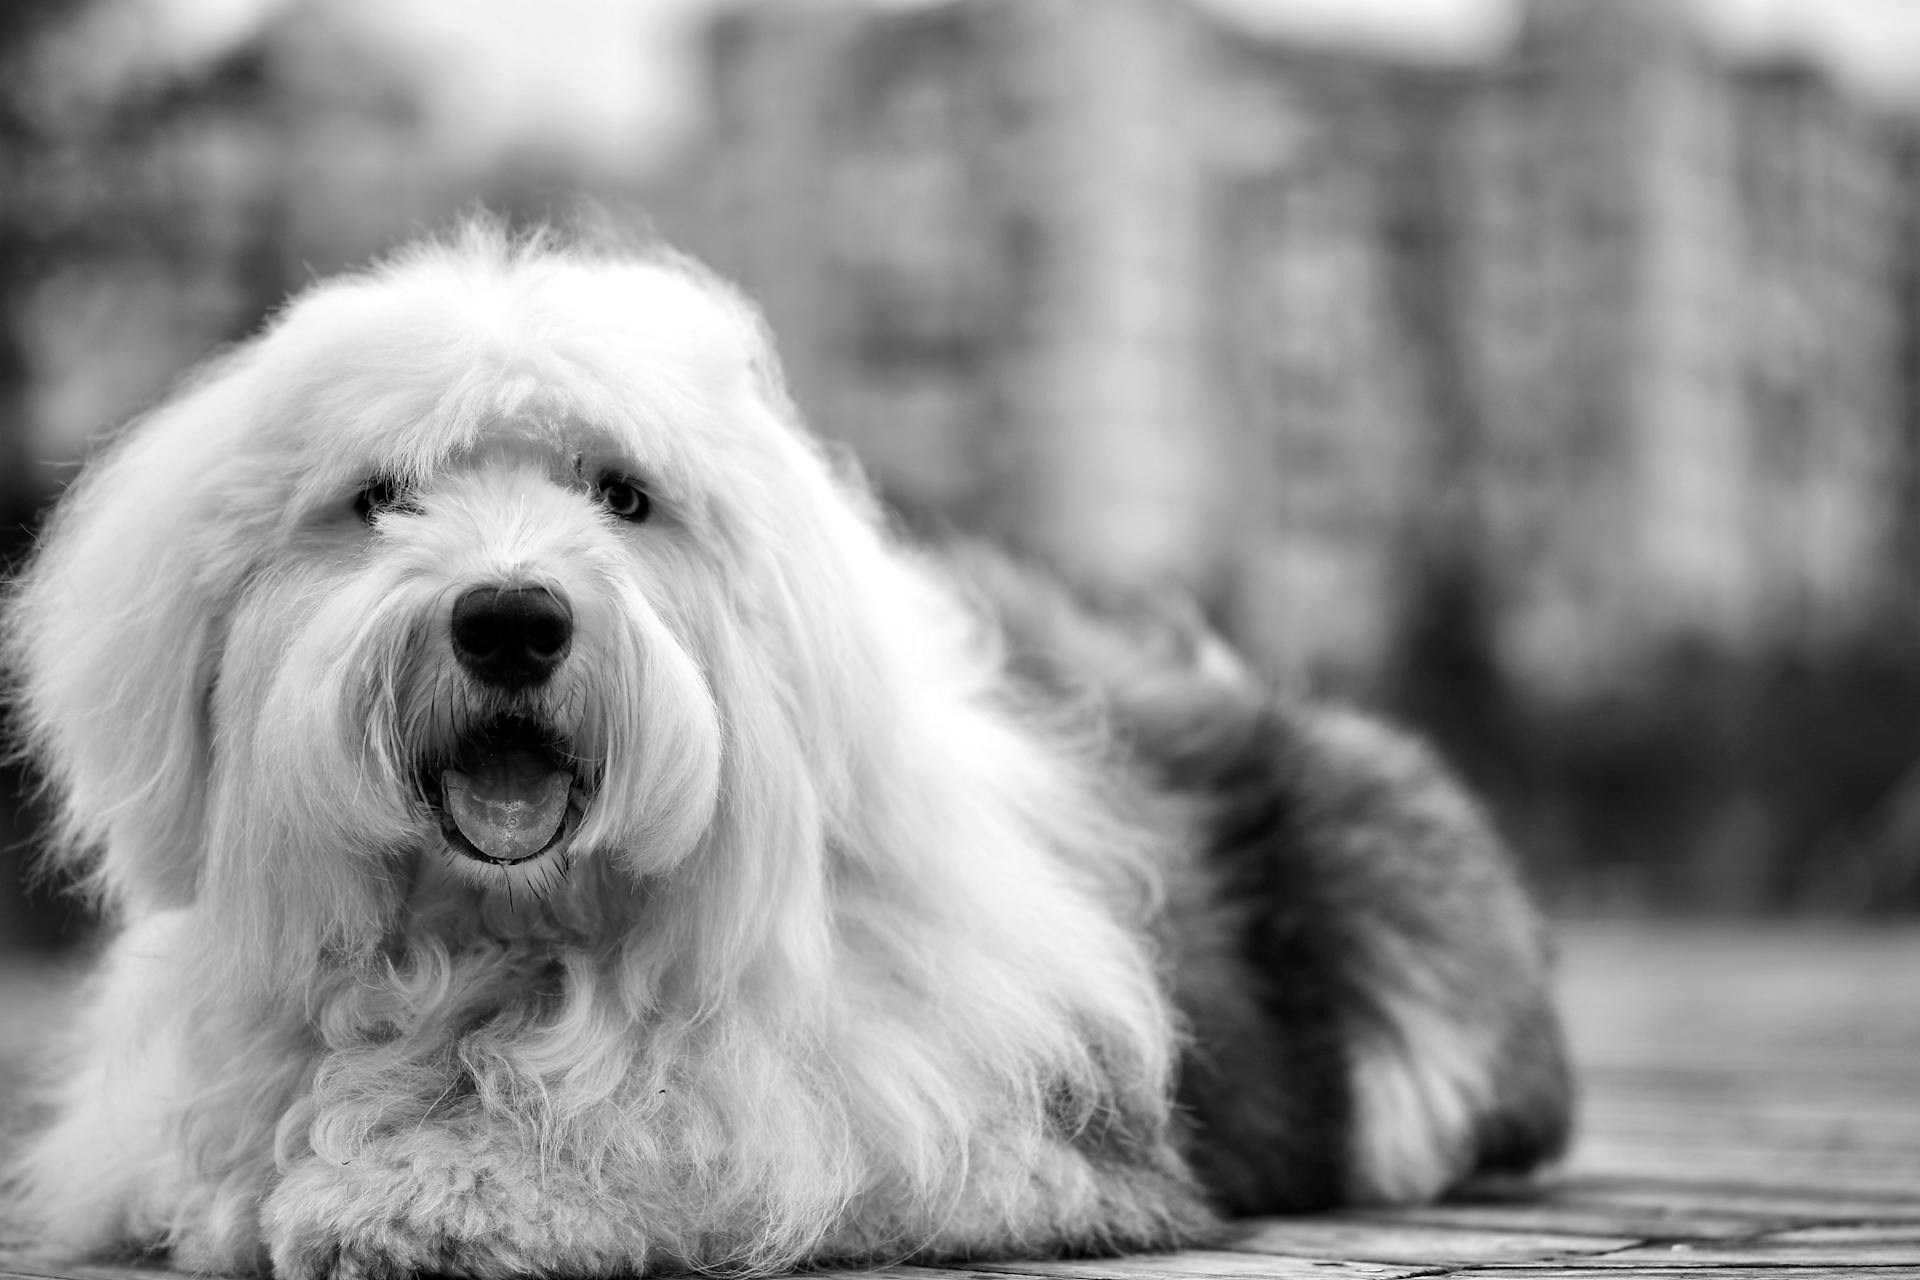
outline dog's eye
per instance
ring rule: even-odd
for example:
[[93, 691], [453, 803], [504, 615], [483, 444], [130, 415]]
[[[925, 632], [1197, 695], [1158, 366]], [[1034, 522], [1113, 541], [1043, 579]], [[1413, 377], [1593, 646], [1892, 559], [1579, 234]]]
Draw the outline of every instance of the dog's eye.
[[402, 482], [390, 476], [377, 476], [370, 479], [355, 497], [354, 505], [355, 513], [364, 521], [370, 524], [376, 515], [393, 510], [409, 511], [417, 509], [411, 490]]
[[615, 473], [607, 473], [598, 480], [597, 489], [600, 500], [612, 514], [624, 520], [636, 523], [644, 522], [651, 513], [651, 500], [645, 491], [631, 478]]

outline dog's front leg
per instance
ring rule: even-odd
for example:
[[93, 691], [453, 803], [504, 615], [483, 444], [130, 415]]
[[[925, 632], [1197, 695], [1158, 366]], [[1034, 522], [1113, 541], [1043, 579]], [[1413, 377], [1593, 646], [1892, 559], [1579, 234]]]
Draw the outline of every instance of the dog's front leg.
[[1157, 1252], [1195, 1246], [1217, 1233], [1220, 1225], [1180, 1158], [1168, 1146], [1156, 1144], [1143, 1149], [1098, 1148], [1057, 1140], [1037, 1151], [976, 1149], [964, 1197], [931, 1229], [928, 1240], [912, 1257], [918, 1263], [1004, 1258], [1097, 1255], [1142, 1251]]
[[303, 1027], [271, 1012], [237, 1010], [205, 997], [217, 988], [196, 966], [194, 941], [210, 929], [192, 910], [164, 910], [132, 920], [111, 942], [71, 1034], [71, 1043], [48, 1074], [51, 1121], [16, 1152], [10, 1172], [21, 1226], [41, 1248], [58, 1257], [87, 1257], [164, 1250], [181, 1269], [207, 1273], [248, 1273], [265, 1265], [256, 1215], [259, 1193], [273, 1173], [272, 1134], [278, 1117], [309, 1076], [310, 1060]]
[[915, 1198], [892, 1179], [876, 1186], [821, 1241], [810, 1260], [819, 1265], [874, 1265], [877, 1261], [902, 1260], [921, 1265], [971, 1261], [1163, 1251], [1196, 1246], [1217, 1235], [1221, 1224], [1165, 1131], [1121, 1132], [1110, 1125], [1039, 1135], [1010, 1126], [988, 1124], [971, 1136], [963, 1178], [951, 1193]]
[[275, 1272], [283, 1280], [383, 1280], [420, 1274], [468, 1276], [478, 1280], [553, 1273], [585, 1276], [643, 1271], [649, 1246], [631, 1207], [559, 1162], [543, 1162], [503, 1135], [476, 1129], [429, 1125], [379, 1140], [345, 1163], [309, 1155], [288, 1170], [265, 1203], [263, 1221]]

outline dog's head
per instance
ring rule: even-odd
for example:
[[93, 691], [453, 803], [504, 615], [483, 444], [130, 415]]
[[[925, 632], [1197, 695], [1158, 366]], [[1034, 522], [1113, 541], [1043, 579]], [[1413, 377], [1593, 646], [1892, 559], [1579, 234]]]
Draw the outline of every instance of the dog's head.
[[181, 903], [212, 892], [311, 906], [333, 931], [374, 928], [381, 904], [364, 890], [410, 859], [431, 858], [483, 887], [551, 889], [585, 859], [644, 881], [670, 872], [701, 847], [781, 848], [752, 871], [763, 901], [788, 862], [818, 858], [823, 815], [849, 785], [851, 725], [899, 675], [883, 651], [903, 587], [858, 485], [844, 480], [793, 422], [756, 314], [726, 288], [677, 258], [597, 256], [514, 242], [482, 229], [306, 293], [261, 336], [218, 361], [93, 464], [66, 499], [14, 604], [12, 644], [29, 730], [62, 795], [73, 844], [103, 851], [98, 873], [111, 895], [136, 904]]

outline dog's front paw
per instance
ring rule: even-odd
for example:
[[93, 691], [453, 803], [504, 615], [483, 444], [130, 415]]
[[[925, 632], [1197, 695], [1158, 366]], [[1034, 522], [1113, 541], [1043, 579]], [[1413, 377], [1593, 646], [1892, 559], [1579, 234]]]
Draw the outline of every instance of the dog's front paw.
[[[418, 1273], [448, 1271], [457, 1254], [484, 1253], [451, 1231], [447, 1211], [472, 1195], [471, 1174], [464, 1179], [449, 1170], [405, 1170], [383, 1160], [334, 1165], [311, 1159], [289, 1171], [270, 1197], [263, 1217], [274, 1270], [282, 1280], [395, 1280]], [[476, 1276], [497, 1274], [491, 1269], [458, 1268]]]
[[263, 1219], [275, 1274], [283, 1280], [404, 1280], [419, 1273], [496, 1280], [531, 1274], [593, 1275], [640, 1271], [643, 1262], [609, 1230], [622, 1215], [593, 1212], [593, 1197], [557, 1196], [536, 1177], [496, 1161], [451, 1158], [455, 1153], [411, 1153], [364, 1157], [344, 1165], [311, 1158], [290, 1170], [268, 1199]]

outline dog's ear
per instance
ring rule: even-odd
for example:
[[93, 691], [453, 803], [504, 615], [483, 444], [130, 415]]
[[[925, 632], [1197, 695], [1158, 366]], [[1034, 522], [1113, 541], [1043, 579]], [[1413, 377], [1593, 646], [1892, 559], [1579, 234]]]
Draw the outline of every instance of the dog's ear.
[[192, 897], [196, 878], [208, 753], [206, 705], [215, 665], [220, 620], [240, 553], [206, 516], [218, 504], [207, 468], [243, 417], [235, 356], [227, 357], [127, 432], [86, 468], [55, 511], [36, 558], [15, 588], [7, 620], [6, 648], [24, 738], [60, 802], [61, 825], [53, 852], [83, 868], [110, 903], [122, 906], [180, 905]]
[[694, 868], [666, 886], [685, 897], [663, 916], [664, 927], [684, 934], [678, 945], [705, 957], [690, 970], [718, 990], [745, 960], [775, 946], [787, 971], [807, 965], [826, 943], [809, 933], [825, 920], [830, 851], [851, 839], [849, 814], [885, 806], [881, 789], [861, 787], [862, 763], [896, 754], [888, 741], [900, 729], [886, 709], [912, 704], [898, 694], [897, 650], [914, 643], [917, 629], [893, 609], [899, 568], [887, 553], [871, 498], [857, 476], [845, 473], [798, 420], [757, 311], [701, 273], [739, 323], [732, 335], [748, 352], [748, 366], [726, 411], [746, 443], [712, 516], [717, 593], [687, 615], [688, 650], [696, 655], [721, 724], [716, 803]]

